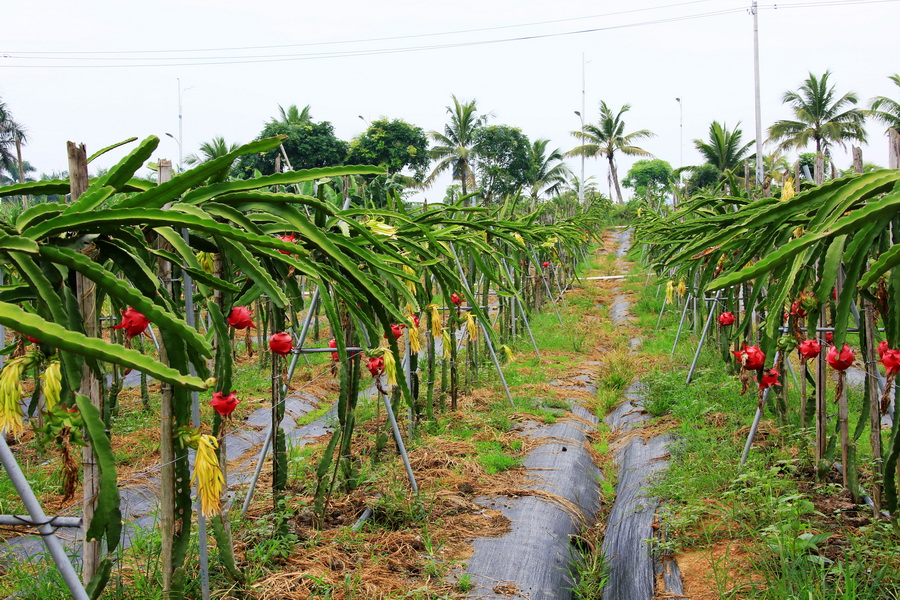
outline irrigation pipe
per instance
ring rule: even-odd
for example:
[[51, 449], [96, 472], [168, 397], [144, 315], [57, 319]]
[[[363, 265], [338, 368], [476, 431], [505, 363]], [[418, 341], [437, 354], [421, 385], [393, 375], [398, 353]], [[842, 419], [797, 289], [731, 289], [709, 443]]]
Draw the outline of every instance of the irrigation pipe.
[[[714, 306], [710, 306], [709, 313], [691, 365], [687, 377], [686, 382], [687, 386], [691, 383], [693, 375], [695, 369], [704, 343], [714, 315], [715, 313]], [[716, 292], [715, 300], [718, 301], [721, 294], [721, 290]]]
[[7, 444], [5, 434], [0, 431], [0, 462], [7, 472], [32, 521], [41, 524], [38, 529], [41, 534], [41, 538], [54, 561], [70, 592], [75, 600], [88, 600], [89, 598], [74, 568], [39, 503]]

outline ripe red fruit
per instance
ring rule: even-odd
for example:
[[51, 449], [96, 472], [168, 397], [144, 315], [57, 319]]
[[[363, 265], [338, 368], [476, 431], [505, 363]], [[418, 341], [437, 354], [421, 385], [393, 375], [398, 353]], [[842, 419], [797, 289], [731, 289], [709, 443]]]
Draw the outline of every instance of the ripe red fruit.
[[24, 337], [34, 344], [40, 344], [41, 342], [37, 339], [31, 336], [17, 332], [13, 332], [17, 335], [23, 336]]
[[453, 304], [457, 306], [461, 306], [460, 305], [464, 299], [456, 293], [452, 293], [450, 297]]
[[547, 269], [550, 265], [551, 264], [547, 261], [544, 261], [542, 264], [543, 268]]
[[838, 371], [843, 371], [851, 366], [855, 358], [854, 353], [846, 342], [839, 353], [836, 346], [831, 346], [826, 356], [827, 363], [834, 369]]
[[[289, 243], [294, 243], [296, 239], [296, 235], [292, 233], [280, 236], [279, 237], [280, 240]], [[278, 251], [283, 254], [287, 255], [292, 254], [288, 251], [279, 249]]]
[[887, 375], [895, 375], [900, 372], [900, 350], [887, 348], [881, 356], [881, 362], [885, 367]]
[[292, 348], [293, 340], [291, 335], [285, 332], [278, 332], [269, 337], [269, 347], [272, 352], [283, 357], [292, 352]]
[[803, 308], [801, 304], [801, 300], [795, 300], [791, 305], [791, 310], [790, 314], [802, 318], [806, 317], [808, 315], [807, 311]]
[[131, 307], [122, 311], [122, 319], [120, 323], [112, 327], [114, 329], [124, 329], [126, 336], [130, 339], [142, 334], [149, 324], [149, 320], [141, 313]]
[[879, 344], [877, 348], [877, 352], [878, 352], [880, 358], [882, 358], [887, 350], [889, 350], [889, 348], [887, 340], [882, 340]]
[[802, 359], [807, 360], [815, 358], [821, 353], [821, 345], [815, 339], [808, 339], [803, 341], [799, 344], [798, 349]]
[[774, 368], [770, 368], [763, 371], [762, 378], [759, 384], [759, 389], [762, 390], [769, 387], [776, 385], [780, 386], [779, 378], [780, 374], [778, 370]]
[[765, 355], [758, 346], [748, 346], [744, 343], [742, 350], [732, 352], [743, 367], [749, 370], [757, 370], [762, 369], [765, 361]]
[[735, 315], [730, 312], [723, 312], [718, 318], [718, 322], [720, 327], [730, 326], [734, 324], [735, 320]]
[[210, 403], [213, 409], [220, 415], [226, 418], [230, 417], [233, 412], [240, 401], [236, 398], [236, 394], [233, 392], [226, 396], [221, 392], [215, 392]]
[[372, 376], [377, 378], [383, 370], [384, 366], [384, 362], [382, 357], [373, 357], [368, 359], [367, 368]]
[[252, 318], [252, 311], [245, 307], [234, 307], [230, 313], [227, 320], [229, 324], [236, 329], [241, 330], [249, 328], [255, 328]]
[[[331, 348], [337, 348], [337, 343], [335, 338], [332, 338], [329, 342], [328, 347]], [[332, 359], [335, 363], [339, 361], [339, 356], [337, 352], [332, 352]]]
[[[396, 324], [391, 324], [391, 332], [395, 339], [395, 340], [399, 339], [402, 335], [402, 330], [404, 326]], [[383, 337], [387, 340], [387, 333]]]

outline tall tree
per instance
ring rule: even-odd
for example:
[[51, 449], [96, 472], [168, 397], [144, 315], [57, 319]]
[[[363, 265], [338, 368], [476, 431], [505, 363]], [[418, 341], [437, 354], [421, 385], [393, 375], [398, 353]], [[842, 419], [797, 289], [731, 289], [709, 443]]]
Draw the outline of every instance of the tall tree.
[[287, 125], [297, 125], [305, 123], [310, 123], [312, 119], [310, 104], [300, 109], [294, 103], [286, 109], [279, 104], [278, 106], [279, 116], [274, 118], [269, 122], [274, 123], [281, 123]]
[[[318, 123], [308, 121], [294, 124], [273, 120], [266, 124], [257, 139], [263, 139], [279, 135], [287, 135], [282, 145], [293, 169], [297, 170], [339, 165], [343, 163], [350, 145], [334, 136], [333, 125], [326, 121]], [[275, 172], [275, 158], [281, 151], [276, 148], [261, 154], [244, 155], [238, 160], [235, 170], [238, 176], [244, 178], [251, 178], [255, 169], [265, 175]]]
[[866, 142], [866, 133], [864, 127], [865, 113], [855, 107], [858, 101], [857, 95], [850, 91], [838, 97], [834, 86], [829, 84], [830, 71], [826, 71], [820, 78], [810, 73], [797, 91], [786, 91], [783, 96], [783, 103], [789, 104], [794, 114], [795, 120], [778, 120], [768, 130], [770, 141], [778, 143], [780, 149], [804, 148], [812, 141], [817, 155], [836, 143], [844, 148], [847, 142]]
[[563, 155], [559, 149], [548, 150], [549, 139], [536, 139], [531, 145], [529, 151], [529, 170], [527, 175], [533, 207], [542, 194], [554, 195], [559, 194], [563, 187], [573, 175], [570, 169], [563, 160]]
[[429, 135], [435, 143], [431, 150], [431, 157], [438, 162], [426, 180], [426, 185], [430, 185], [436, 177], [447, 170], [451, 170], [453, 179], [461, 182], [462, 196], [466, 195], [470, 186], [476, 186], [472, 166], [472, 162], [477, 152], [475, 135], [478, 130], [485, 125], [488, 115], [478, 115], [476, 101], [462, 102], [452, 95], [453, 106], [447, 106], [447, 112], [450, 116], [450, 121], [444, 126], [444, 134], [433, 130]]
[[[869, 115], [879, 122], [896, 131], [900, 134], [900, 101], [884, 96], [878, 96], [870, 100], [870, 110]], [[890, 80], [900, 89], [900, 74], [889, 75]]]
[[518, 129], [507, 125], [492, 125], [479, 128], [474, 135], [474, 147], [478, 149], [474, 156], [474, 169], [483, 199], [486, 206], [494, 198], [514, 194], [528, 184], [528, 173], [531, 165], [530, 158], [531, 145], [527, 136]]
[[361, 164], [382, 165], [393, 175], [408, 167], [414, 173], [416, 180], [422, 180], [430, 162], [428, 151], [428, 140], [422, 128], [407, 123], [400, 119], [389, 120], [384, 118], [372, 122], [365, 132], [350, 142], [350, 150], [346, 160], [346, 164]]
[[186, 165], [196, 165], [225, 155], [237, 149], [240, 146], [236, 143], [228, 144], [222, 136], [216, 136], [209, 141], [201, 143], [197, 153], [193, 153], [187, 156], [184, 161]]
[[615, 187], [618, 202], [623, 204], [623, 200], [616, 167], [615, 154], [619, 152], [626, 155], [643, 156], [652, 156], [652, 154], [636, 145], [638, 140], [655, 137], [651, 131], [644, 129], [625, 134], [625, 123], [622, 116], [632, 108], [629, 104], [624, 104], [617, 113], [613, 112], [604, 100], [600, 102], [600, 119], [598, 124], [586, 123], [582, 130], [572, 132], [572, 136], [584, 140], [583, 144], [569, 151], [566, 155], [593, 157], [603, 156], [607, 159], [609, 166], [609, 176]]
[[659, 159], [645, 160], [636, 161], [631, 167], [622, 183], [624, 186], [634, 190], [636, 198], [660, 198], [666, 193], [673, 182], [673, 170], [669, 162]]
[[734, 171], [742, 167], [743, 161], [749, 157], [750, 148], [754, 145], [755, 139], [742, 145], [742, 132], [740, 128], [740, 122], [731, 130], [727, 129], [727, 124], [722, 124], [714, 120], [710, 125], [708, 142], [697, 138], [693, 140], [695, 147], [701, 154], [707, 163], [713, 165], [721, 172]]
[[[10, 174], [17, 173], [23, 176], [25, 171], [22, 159], [21, 147], [27, 140], [27, 134], [25, 128], [15, 120], [3, 101], [0, 98], [0, 171], [5, 171]], [[21, 176], [18, 181], [25, 181]]]

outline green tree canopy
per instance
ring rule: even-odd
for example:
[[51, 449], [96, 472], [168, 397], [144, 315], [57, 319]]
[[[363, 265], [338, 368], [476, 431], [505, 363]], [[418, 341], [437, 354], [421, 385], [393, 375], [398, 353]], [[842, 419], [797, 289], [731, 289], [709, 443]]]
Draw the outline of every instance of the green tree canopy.
[[[286, 135], [287, 139], [282, 143], [293, 170], [299, 170], [341, 165], [348, 153], [349, 145], [335, 136], [332, 124], [326, 121], [318, 123], [307, 121], [294, 124], [273, 120], [266, 124], [257, 139], [263, 139], [278, 135]], [[235, 168], [236, 175], [243, 178], [250, 178], [255, 168], [263, 174], [272, 174], [275, 170], [275, 158], [281, 152], [276, 148], [262, 154], [242, 155]]]
[[407, 123], [400, 119], [380, 119], [372, 122], [365, 132], [350, 142], [350, 149], [346, 160], [346, 164], [361, 164], [382, 165], [392, 174], [398, 173], [407, 167], [412, 170], [417, 180], [422, 180], [429, 165], [428, 140], [422, 128]]
[[27, 134], [25, 128], [13, 119], [12, 114], [0, 98], [0, 176], [4, 172], [18, 175], [21, 152], [21, 145], [27, 141]]
[[740, 127], [740, 122], [731, 130], [724, 124], [714, 121], [710, 124], [708, 141], [697, 139], [692, 140], [696, 149], [701, 153], [707, 164], [713, 165], [721, 172], [734, 171], [742, 167], [743, 161], [749, 157], [750, 149], [754, 144], [754, 139], [742, 145], [742, 131]]
[[[900, 133], [900, 101], [884, 96], [877, 96], [870, 101], [870, 109], [869, 114], [877, 121], [887, 126], [888, 130], [892, 129]], [[889, 75], [890, 80], [898, 87], [898, 91], [900, 91], [900, 74]]]
[[453, 180], [460, 181], [462, 195], [466, 195], [472, 187], [476, 185], [471, 163], [476, 152], [475, 132], [486, 123], [487, 115], [478, 115], [476, 101], [462, 102], [452, 95], [453, 105], [446, 107], [451, 120], [444, 126], [444, 133], [433, 131], [428, 134], [435, 143], [431, 150], [431, 157], [438, 162], [425, 182], [428, 186], [443, 172], [451, 170]]
[[643, 156], [651, 156], [651, 153], [634, 144], [639, 140], [655, 136], [651, 131], [644, 129], [625, 134], [625, 124], [622, 116], [632, 108], [628, 103], [624, 105], [615, 114], [604, 101], [600, 102], [600, 120], [598, 124], [585, 123], [582, 130], [572, 132], [573, 136], [582, 140], [582, 145], [576, 147], [568, 152], [569, 156], [603, 157], [607, 159], [609, 166], [609, 176], [616, 189], [617, 199], [621, 205], [623, 200], [616, 167], [615, 156], [617, 152], [628, 155]]
[[474, 138], [476, 151], [474, 165], [479, 185], [486, 203], [490, 202], [493, 198], [513, 194], [529, 183], [529, 174], [531, 166], [531, 145], [527, 136], [518, 129], [507, 125], [482, 126], [475, 133]]
[[865, 114], [854, 106], [858, 103], [858, 95], [849, 91], [838, 98], [834, 86], [829, 84], [830, 71], [826, 71], [820, 78], [810, 73], [798, 91], [786, 91], [783, 96], [783, 103], [789, 104], [794, 114], [794, 120], [778, 120], [769, 129], [769, 140], [779, 143], [779, 149], [803, 148], [813, 141], [816, 153], [820, 153], [835, 143], [845, 148], [847, 142], [866, 142], [866, 133], [864, 128]]
[[626, 187], [632, 189], [636, 198], [658, 197], [666, 192], [673, 179], [673, 170], [671, 165], [666, 161], [659, 159], [646, 159], [635, 162], [629, 170], [622, 183]]
[[534, 204], [542, 194], [558, 195], [564, 186], [572, 176], [572, 173], [563, 160], [563, 156], [559, 149], [548, 150], [549, 139], [536, 139], [530, 146], [528, 181], [529, 192]]
[[222, 136], [215, 136], [212, 140], [201, 143], [198, 152], [189, 154], [184, 160], [184, 163], [189, 166], [199, 164], [225, 155], [234, 151], [240, 146], [236, 143], [228, 144]]

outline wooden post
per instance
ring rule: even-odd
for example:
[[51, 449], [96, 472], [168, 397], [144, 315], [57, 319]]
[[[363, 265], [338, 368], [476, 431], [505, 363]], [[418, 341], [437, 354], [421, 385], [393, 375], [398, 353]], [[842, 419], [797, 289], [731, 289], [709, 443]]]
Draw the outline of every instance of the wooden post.
[[824, 182], [824, 157], [821, 153], [817, 153], [814, 164], [814, 181], [815, 185], [822, 185]]
[[[163, 597], [168, 598], [172, 589], [174, 569], [173, 564], [173, 553], [175, 533], [175, 504], [176, 490], [175, 473], [174, 404], [174, 390], [170, 383], [161, 382], [160, 387], [161, 400], [160, 417], [160, 460], [161, 464], [160, 479], [160, 497], [159, 518], [161, 534], [161, 562]], [[157, 273], [164, 286], [171, 287], [172, 270], [170, 261], [159, 259], [157, 266]], [[170, 181], [172, 177], [172, 165], [170, 160], [160, 159], [158, 163], [159, 184]], [[169, 364], [166, 347], [163, 342], [159, 347], [159, 360], [164, 364]]]
[[892, 128], [888, 130], [889, 146], [889, 168], [894, 169], [900, 169], [900, 132], [896, 129]]
[[[83, 475], [83, 526], [82, 530], [85, 534], [90, 526], [95, 511], [99, 489], [99, 471], [95, 455], [91, 446], [87, 444], [82, 451]], [[99, 337], [99, 324], [97, 312], [95, 283], [80, 274], [76, 274], [76, 294], [86, 335], [90, 337]], [[88, 181], [87, 155], [84, 144], [78, 145], [73, 142], [67, 142], [67, 149], [71, 196], [73, 202], [88, 189]], [[82, 378], [79, 393], [89, 398], [92, 404], [98, 408], [102, 415], [102, 397], [98, 378], [85, 361], [82, 373]], [[99, 540], [85, 541], [83, 548], [83, 563], [82, 580], [86, 586], [92, 579], [100, 561], [101, 545]], [[91, 245], [83, 250], [90, 257]]]
[[853, 165], [854, 173], [863, 173], [864, 168], [861, 148], [854, 146], [852, 148]]

